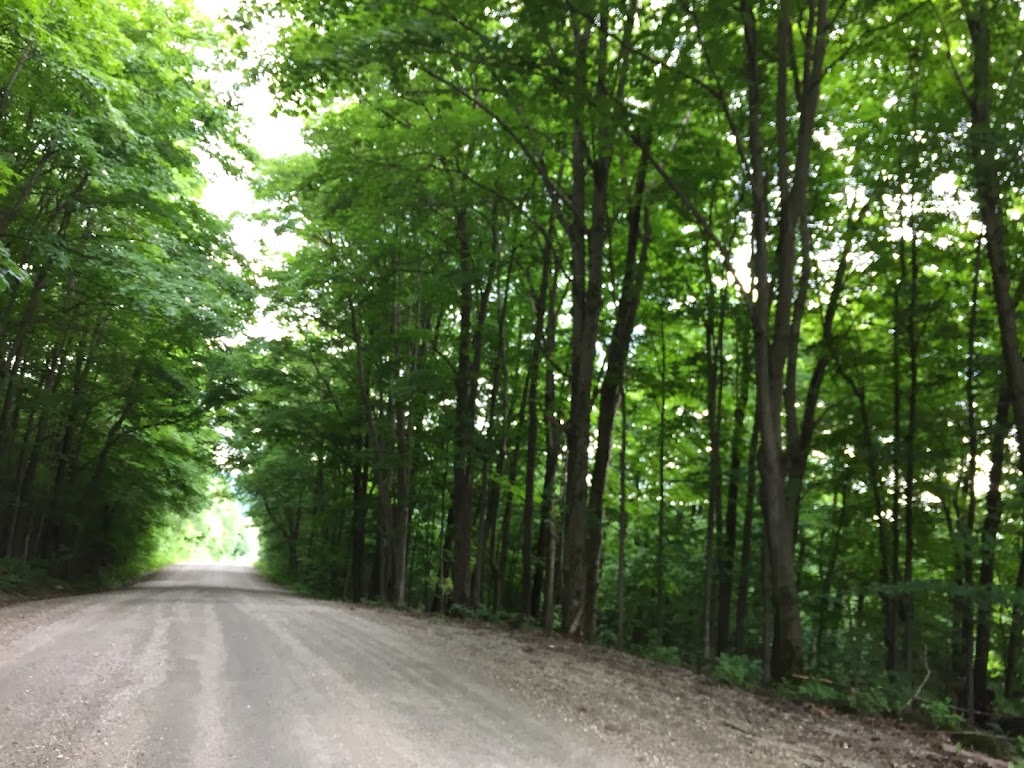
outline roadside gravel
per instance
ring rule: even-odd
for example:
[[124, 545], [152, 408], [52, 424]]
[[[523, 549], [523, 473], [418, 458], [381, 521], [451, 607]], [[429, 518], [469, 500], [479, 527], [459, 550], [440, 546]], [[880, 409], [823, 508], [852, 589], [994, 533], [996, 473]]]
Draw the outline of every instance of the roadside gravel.
[[490, 680], [495, 688], [558, 716], [568, 728], [589, 733], [628, 752], [639, 766], [746, 768], [824, 766], [840, 768], [997, 768], [1007, 763], [955, 747], [944, 734], [920, 731], [885, 718], [845, 715], [817, 705], [792, 702], [734, 688], [688, 670], [651, 662], [613, 650], [584, 646], [558, 636], [547, 637], [535, 630], [511, 630], [488, 624], [437, 620], [417, 614], [360, 608], [375, 613], [377, 621], [400, 627], [411, 636], [440, 648]]

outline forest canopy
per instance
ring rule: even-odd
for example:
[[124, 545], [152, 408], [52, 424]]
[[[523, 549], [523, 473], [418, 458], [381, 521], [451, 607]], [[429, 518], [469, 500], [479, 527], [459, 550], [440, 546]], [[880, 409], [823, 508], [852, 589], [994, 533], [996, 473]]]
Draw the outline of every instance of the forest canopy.
[[252, 287], [229, 236], [229, 226], [202, 209], [197, 199], [205, 181], [199, 169], [200, 152], [226, 159], [246, 153], [235, 116], [203, 76], [200, 52], [220, 46], [208, 24], [197, 19], [188, 3], [147, 0], [62, 4], [14, 0], [0, 6], [0, 278], [0, 559], [40, 562], [59, 575], [74, 578], [101, 573], [112, 581], [138, 573], [168, 557], [180, 524], [205, 509], [217, 444], [210, 409], [227, 394], [217, 385], [229, 360], [224, 339], [236, 335], [251, 314]]
[[280, 25], [280, 41], [252, 70], [272, 82], [283, 108], [306, 117], [308, 154], [265, 163], [259, 189], [280, 211], [277, 225], [305, 241], [273, 279], [271, 293], [291, 336], [249, 346], [249, 395], [226, 409], [239, 479], [264, 521], [264, 547], [275, 569], [324, 593], [438, 610], [513, 612], [579, 637], [695, 664], [725, 656], [758, 659], [772, 679], [808, 672], [845, 681], [921, 681], [965, 711], [1017, 700], [1024, 615], [1019, 430], [1024, 418], [1024, 372], [1016, 327], [1020, 288], [1024, 17], [1017, 2], [657, 2], [643, 0], [530, 3], [453, 0], [362, 4], [291, 1], [247, 4], [238, 21]]

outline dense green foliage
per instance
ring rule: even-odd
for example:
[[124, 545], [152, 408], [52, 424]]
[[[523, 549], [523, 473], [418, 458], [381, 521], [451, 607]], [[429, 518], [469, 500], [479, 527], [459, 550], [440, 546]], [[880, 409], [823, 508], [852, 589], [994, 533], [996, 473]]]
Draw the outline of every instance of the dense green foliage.
[[208, 385], [225, 357], [222, 337], [234, 335], [249, 312], [250, 293], [223, 223], [205, 212], [196, 201], [203, 184], [197, 150], [229, 155], [237, 141], [232, 117], [200, 76], [196, 47], [216, 44], [185, 3], [159, 1], [60, 3], [14, 0], [0, 6], [0, 267], [5, 281], [0, 304], [0, 558], [38, 563], [61, 576], [132, 575], [174, 555], [167, 540], [182, 519], [205, 508], [217, 439], [208, 417], [217, 391]]
[[861, 692], [873, 681], [898, 692], [875, 698], [903, 702], [927, 675], [925, 695], [965, 714], [1019, 706], [1024, 571], [1018, 431], [1024, 423], [1024, 377], [1014, 316], [1020, 289], [1024, 19], [1010, 0], [955, 3], [808, 2], [664, 3], [641, 0], [525, 3], [454, 0], [359, 4], [291, 0], [251, 4], [240, 21], [276, 15], [285, 31], [260, 66], [286, 105], [307, 117], [309, 154], [266, 165], [262, 193], [279, 204], [279, 225], [305, 240], [268, 289], [290, 337], [243, 349], [246, 397], [226, 410], [239, 482], [263, 523], [263, 546], [275, 569], [326, 593], [441, 609], [516, 611], [579, 636], [690, 662], [716, 659], [746, 678], [745, 657], [775, 679], [803, 671]]

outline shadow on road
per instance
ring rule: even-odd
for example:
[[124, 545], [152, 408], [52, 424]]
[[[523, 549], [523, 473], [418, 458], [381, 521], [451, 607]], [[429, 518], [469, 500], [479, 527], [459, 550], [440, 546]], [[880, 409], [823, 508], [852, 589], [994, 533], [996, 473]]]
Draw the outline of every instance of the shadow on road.
[[226, 602], [243, 595], [255, 595], [296, 598], [300, 596], [270, 581], [250, 566], [214, 564], [183, 564], [168, 567], [151, 575], [132, 586], [129, 591], [150, 593], [146, 599], [154, 598], [153, 592], [179, 600], [188, 597], [195, 601], [207, 601]]

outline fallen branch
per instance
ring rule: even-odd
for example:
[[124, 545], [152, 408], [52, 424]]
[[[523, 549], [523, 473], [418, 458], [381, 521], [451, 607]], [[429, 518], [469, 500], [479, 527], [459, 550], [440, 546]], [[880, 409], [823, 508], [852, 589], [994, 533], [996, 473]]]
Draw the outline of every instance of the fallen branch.
[[924, 647], [923, 659], [926, 675], [911, 697], [900, 710], [901, 714], [907, 710], [916, 700], [927, 683], [931, 675], [931, 671], [927, 659], [927, 646]]

